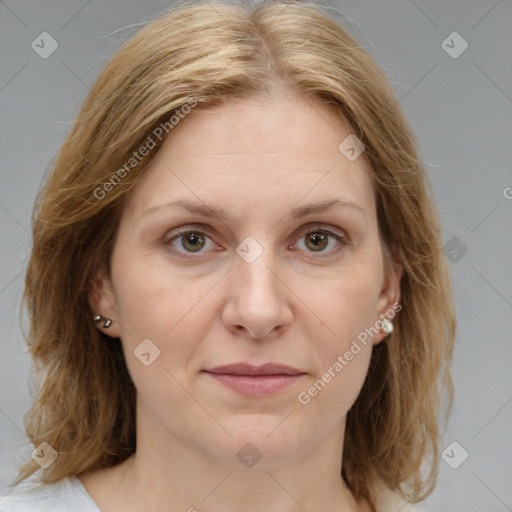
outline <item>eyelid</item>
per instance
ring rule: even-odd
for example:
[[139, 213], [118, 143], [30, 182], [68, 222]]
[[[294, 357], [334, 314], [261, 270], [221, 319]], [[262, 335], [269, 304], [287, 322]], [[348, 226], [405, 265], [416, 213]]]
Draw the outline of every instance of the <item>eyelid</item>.
[[337, 228], [332, 227], [326, 224], [316, 222], [312, 222], [300, 228], [294, 237], [300, 237], [304, 234], [317, 230], [326, 232], [330, 234], [338, 237], [344, 241], [344, 242], [349, 243], [349, 238], [347, 234], [344, 230]]
[[163, 237], [163, 242], [168, 243], [182, 235], [186, 234], [190, 232], [194, 232], [203, 233], [207, 235], [211, 238], [213, 236], [213, 230], [208, 226], [204, 224], [198, 223], [194, 223], [190, 224], [187, 224], [180, 227], [174, 228], [166, 233]]

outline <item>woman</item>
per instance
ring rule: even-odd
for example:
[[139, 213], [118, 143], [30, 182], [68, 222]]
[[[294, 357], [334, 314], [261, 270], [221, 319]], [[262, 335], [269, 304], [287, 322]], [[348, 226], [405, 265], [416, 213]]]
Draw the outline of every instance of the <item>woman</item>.
[[[186, 2], [143, 29], [116, 54], [91, 89], [34, 210], [33, 249], [27, 273], [25, 295], [32, 325], [27, 341], [40, 376], [40, 388], [24, 425], [34, 445], [32, 460], [21, 468], [15, 487], [2, 501], [2, 510], [159, 511], [189, 510], [372, 511], [411, 510], [435, 488], [440, 438], [438, 415], [443, 397], [451, 407], [452, 385], [449, 370], [455, 327], [449, 280], [442, 252], [439, 222], [413, 136], [379, 67], [336, 22], [315, 4], [280, 0], [251, 7], [227, 3]], [[38, 470], [42, 486], [34, 488], [29, 478]]]

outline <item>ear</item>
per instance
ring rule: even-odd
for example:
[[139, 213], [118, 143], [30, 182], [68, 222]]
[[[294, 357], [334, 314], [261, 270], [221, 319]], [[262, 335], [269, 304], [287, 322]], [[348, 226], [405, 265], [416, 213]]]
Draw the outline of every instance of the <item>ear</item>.
[[[386, 263], [385, 268], [385, 276], [378, 302], [378, 316], [375, 321], [380, 320], [386, 316], [393, 324], [394, 320], [389, 313], [395, 313], [402, 308], [399, 304], [400, 298], [400, 284], [403, 273], [403, 265], [396, 260], [399, 259], [395, 256]], [[385, 332], [381, 330], [373, 337], [373, 344], [376, 345], [389, 335]]]
[[102, 322], [95, 323], [96, 328], [110, 337], [116, 338], [120, 338], [120, 326], [117, 320], [117, 316], [115, 297], [110, 280], [104, 268], [100, 268], [92, 278], [88, 294], [88, 300], [91, 310], [91, 322], [97, 314], [112, 320], [112, 324], [107, 328], [104, 327]]

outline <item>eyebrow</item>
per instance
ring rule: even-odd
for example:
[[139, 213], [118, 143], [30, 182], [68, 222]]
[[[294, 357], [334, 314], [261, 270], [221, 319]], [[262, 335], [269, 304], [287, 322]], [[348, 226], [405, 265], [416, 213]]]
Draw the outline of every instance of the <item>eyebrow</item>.
[[[366, 213], [364, 209], [355, 202], [336, 198], [323, 201], [318, 203], [314, 203], [294, 208], [288, 215], [291, 219], [296, 220], [312, 214], [317, 214], [336, 207], [341, 208], [349, 208], [361, 213], [366, 221]], [[220, 208], [216, 208], [207, 204], [184, 200], [176, 200], [160, 205], [154, 206], [143, 212], [142, 217], [164, 207], [175, 206], [182, 207], [191, 213], [206, 217], [216, 218], [223, 222], [229, 222], [229, 217], [225, 211]]]

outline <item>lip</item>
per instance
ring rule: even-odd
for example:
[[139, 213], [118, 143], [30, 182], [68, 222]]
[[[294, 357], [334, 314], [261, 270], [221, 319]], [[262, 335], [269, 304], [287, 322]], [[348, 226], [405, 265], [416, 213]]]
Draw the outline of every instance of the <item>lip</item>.
[[238, 363], [229, 365], [220, 366], [209, 369], [203, 371], [218, 382], [240, 394], [247, 396], [257, 397], [266, 396], [277, 393], [289, 387], [307, 373], [305, 373], [295, 368], [277, 363], [269, 363], [259, 366], [255, 366], [245, 363]]
[[226, 375], [249, 376], [285, 375], [296, 375], [305, 373], [295, 368], [285, 365], [277, 363], [268, 363], [258, 366], [254, 366], [247, 363], [238, 363], [234, 364], [219, 366], [205, 370], [209, 373]]

